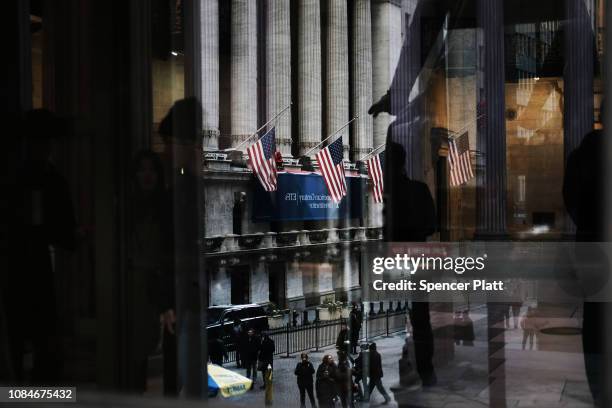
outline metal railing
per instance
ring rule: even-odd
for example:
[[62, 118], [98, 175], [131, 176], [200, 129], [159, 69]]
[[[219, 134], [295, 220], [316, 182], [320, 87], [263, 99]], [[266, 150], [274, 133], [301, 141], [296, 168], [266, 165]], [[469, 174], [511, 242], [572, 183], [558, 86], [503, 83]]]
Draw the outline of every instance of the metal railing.
[[[311, 324], [295, 326], [288, 324], [283, 327], [272, 329], [266, 332], [275, 343], [275, 355], [283, 355], [287, 357], [293, 354], [308, 351], [317, 351], [321, 348], [334, 345], [343, 324], [348, 324], [347, 319], [342, 318], [328, 321], [317, 320]], [[388, 310], [383, 313], [365, 314], [359, 336], [359, 342], [368, 342], [375, 337], [386, 336], [406, 330], [407, 310], [395, 311]], [[227, 339], [226, 347], [229, 349], [225, 363], [236, 361], [235, 348], [230, 339]]]

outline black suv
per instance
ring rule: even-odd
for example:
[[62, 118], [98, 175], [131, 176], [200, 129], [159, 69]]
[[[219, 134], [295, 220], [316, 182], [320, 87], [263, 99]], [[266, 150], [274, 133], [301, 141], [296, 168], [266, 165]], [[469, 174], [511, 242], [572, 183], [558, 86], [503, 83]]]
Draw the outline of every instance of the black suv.
[[235, 319], [240, 319], [244, 331], [253, 328], [258, 334], [268, 329], [268, 319], [263, 307], [256, 304], [247, 304], [245, 305], [226, 305], [212, 306], [208, 308], [207, 317], [207, 333], [209, 339], [221, 337], [225, 340], [226, 344], [231, 344]]

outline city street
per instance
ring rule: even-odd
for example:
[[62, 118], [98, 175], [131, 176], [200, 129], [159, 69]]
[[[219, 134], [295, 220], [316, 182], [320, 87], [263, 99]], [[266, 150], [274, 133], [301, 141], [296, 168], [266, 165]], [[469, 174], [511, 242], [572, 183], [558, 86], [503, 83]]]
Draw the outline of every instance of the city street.
[[[505, 332], [505, 363], [498, 366], [493, 373], [493, 389], [503, 382], [505, 386], [507, 407], [589, 407], [592, 403], [585, 377], [579, 336], [552, 335], [541, 333], [537, 336], [533, 350], [522, 350], [523, 332], [511, 324]], [[405, 339], [405, 331], [388, 337], [379, 337], [374, 339], [382, 356], [384, 374], [383, 383], [392, 398], [391, 407], [396, 407], [399, 393], [404, 401], [411, 401], [409, 406], [420, 407], [451, 408], [489, 406], [488, 369], [486, 331], [486, 308], [471, 313], [476, 339], [473, 345], [455, 345], [451, 354], [445, 349], [450, 342], [436, 335], [436, 354], [435, 361], [439, 385], [427, 389], [401, 393], [395, 388], [399, 382], [398, 362]], [[275, 358], [274, 397], [273, 406], [299, 407], [299, 395], [293, 371], [299, 357], [295, 355], [290, 358]], [[243, 396], [224, 400], [224, 406], [252, 407], [264, 405], [264, 391], [258, 388], [263, 384], [259, 376], [255, 388]], [[579, 321], [574, 307], [565, 309], [550, 311], [553, 316], [544, 322], [544, 327], [577, 326]], [[432, 321], [437, 334], [443, 332], [441, 325], [453, 320], [448, 313], [432, 312]], [[328, 347], [308, 354], [316, 369], [324, 354], [335, 354], [334, 347]], [[374, 391], [369, 406], [380, 406], [384, 400], [378, 392]], [[244, 374], [244, 370], [239, 370], [232, 364], [227, 367]]]

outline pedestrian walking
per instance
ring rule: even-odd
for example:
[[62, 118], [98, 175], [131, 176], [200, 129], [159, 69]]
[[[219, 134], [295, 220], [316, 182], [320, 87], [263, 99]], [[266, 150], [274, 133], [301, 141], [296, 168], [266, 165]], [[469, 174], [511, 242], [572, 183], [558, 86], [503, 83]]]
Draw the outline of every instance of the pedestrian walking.
[[245, 342], [246, 338], [246, 334], [244, 328], [240, 319], [236, 318], [232, 329], [232, 340], [234, 345], [236, 356], [236, 364], [237, 368], [242, 368], [242, 363], [241, 352]]
[[332, 355], [324, 355], [322, 362], [319, 366], [316, 373], [316, 388], [317, 398], [319, 402], [319, 407], [323, 408], [330, 407], [334, 407], [334, 401], [337, 395], [336, 385], [335, 381], [336, 375], [336, 367]]
[[338, 351], [338, 363], [335, 380], [336, 383], [337, 393], [339, 395], [342, 407], [346, 408], [353, 405], [352, 400], [353, 385], [352, 376], [352, 368], [349, 360], [348, 355], [345, 351]]
[[316, 405], [313, 392], [313, 375], [315, 374], [315, 370], [313, 366], [309, 361], [307, 353], [302, 353], [300, 362], [296, 366], [294, 373], [297, 377], [297, 383], [300, 394], [300, 407], [305, 408], [305, 394], [307, 393], [312, 407], [316, 408]]
[[363, 317], [361, 311], [357, 306], [357, 304], [353, 301], [351, 311], [349, 315], [350, 342], [351, 350], [351, 354], [357, 354], [357, 349]]
[[[275, 350], [275, 342], [271, 339], [267, 333], [264, 332], [260, 347], [259, 355], [258, 368], [262, 374], [262, 378], [265, 378], [265, 375], [269, 365], [272, 370], [273, 368], [273, 357]], [[265, 382], [260, 388], [265, 390]]]
[[535, 333], [536, 331], [536, 321], [535, 312], [532, 307], [528, 307], [527, 313], [523, 318], [520, 324], [520, 326], [523, 331], [522, 349], [525, 350], [528, 339], [529, 341], [529, 349], [533, 351]]
[[368, 345], [363, 343], [360, 347], [360, 353], [354, 361], [354, 365], [353, 372], [354, 380], [357, 390], [359, 397], [362, 401], [364, 398], [364, 388], [366, 392], [367, 383], [366, 379], [369, 368]]
[[251, 389], [255, 386], [257, 375], [257, 365], [261, 344], [259, 337], [255, 335], [255, 330], [251, 328], [247, 333], [247, 337], [242, 350], [242, 355], [243, 365], [246, 369], [246, 377], [252, 379], [253, 383]]
[[385, 389], [382, 383], [383, 373], [381, 355], [377, 352], [377, 348], [376, 343], [371, 343], [369, 349], [369, 364], [370, 362], [369, 370], [368, 401], [371, 396], [372, 392], [375, 387], [381, 394], [385, 400], [384, 404], [386, 404], [391, 400]]

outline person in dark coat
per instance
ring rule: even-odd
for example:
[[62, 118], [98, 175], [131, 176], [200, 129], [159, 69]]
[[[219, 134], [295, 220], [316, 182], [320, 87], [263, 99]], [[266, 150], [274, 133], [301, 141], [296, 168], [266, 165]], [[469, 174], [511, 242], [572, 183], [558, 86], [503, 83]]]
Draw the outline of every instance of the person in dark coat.
[[361, 327], [362, 327], [362, 320], [363, 320], [361, 312], [358, 308], [355, 302], [353, 302], [351, 311], [349, 315], [350, 344], [352, 354], [357, 354], [357, 349]]
[[307, 353], [302, 353], [300, 357], [301, 359], [296, 366], [294, 373], [297, 377], [297, 383], [300, 394], [300, 407], [305, 408], [305, 395], [307, 392], [312, 408], [316, 407], [313, 391], [313, 376], [315, 372], [313, 365], [309, 362]]
[[[59, 327], [59, 315], [54, 287], [54, 276], [60, 275], [62, 271], [53, 269], [51, 247], [56, 251], [65, 250], [74, 251], [76, 244], [76, 225], [71, 196], [68, 183], [52, 162], [54, 141], [63, 136], [64, 122], [49, 110], [37, 109], [26, 113], [23, 123], [14, 124], [19, 127], [22, 145], [9, 175], [5, 174], [2, 205], [3, 250], [7, 258], [2, 267], [4, 277], [0, 285], [3, 302], [2, 306], [6, 321], [6, 333], [12, 369], [8, 383], [19, 384], [25, 380], [24, 356], [28, 342], [31, 346], [33, 365], [30, 380], [30, 384], [55, 385], [61, 380], [62, 364]], [[8, 143], [12, 139], [9, 131], [6, 138]], [[4, 162], [13, 159], [5, 156]]]
[[[599, 242], [606, 241], [606, 199], [605, 178], [608, 174], [605, 167], [607, 144], [602, 130], [593, 130], [584, 137], [578, 148], [572, 151], [567, 158], [563, 187], [563, 196], [566, 209], [576, 226], [576, 242]], [[583, 326], [582, 337], [585, 368], [590, 389], [596, 406], [601, 406], [605, 386], [608, 382], [604, 377], [604, 362], [609, 360], [604, 354], [605, 348], [605, 324], [606, 304], [602, 303], [585, 301], [583, 305]], [[600, 109], [604, 120], [604, 103], [602, 102]], [[592, 276], [592, 282], [601, 277]]]
[[[273, 357], [275, 350], [275, 344], [273, 340], [269, 336], [266, 332], [265, 334], [264, 332], [260, 347], [258, 367], [262, 374], [262, 378], [265, 378], [265, 373], [270, 365], [273, 369]], [[265, 388], [265, 384], [259, 388], [264, 389]]]
[[[427, 237], [435, 232], [436, 218], [434, 202], [428, 187], [425, 183], [407, 178], [405, 170], [406, 158], [406, 151], [402, 145], [388, 139], [387, 144], [384, 175], [385, 179], [385, 192], [387, 197], [383, 211], [385, 221], [383, 227], [385, 240], [389, 242], [421, 242], [426, 241]], [[409, 313], [413, 334], [417, 371], [424, 386], [434, 386], [437, 382], [433, 363], [434, 343], [433, 332], [430, 319], [429, 304], [426, 300], [420, 301], [412, 301]]]
[[246, 377], [253, 380], [253, 387], [256, 381], [257, 375], [257, 363], [259, 354], [261, 347], [261, 342], [259, 337], [255, 335], [255, 330], [251, 328], [247, 331], [247, 336], [242, 352], [243, 352], [242, 357], [244, 366], [246, 369]]
[[202, 142], [196, 125], [202, 114], [202, 107], [197, 98], [189, 97], [176, 101], [161, 121], [158, 130], [164, 142], [164, 160], [168, 173], [170, 204], [169, 216], [171, 220], [172, 259], [173, 269], [163, 288], [165, 301], [163, 317], [163, 347], [164, 395], [169, 396], [178, 396], [179, 392], [189, 398], [201, 395], [202, 373], [206, 373], [207, 356], [203, 355], [201, 322], [205, 320], [206, 306], [208, 306], [208, 281], [203, 274], [203, 266], [201, 262], [201, 238], [204, 234], [203, 217], [199, 216], [204, 204], [204, 190], [203, 181], [200, 175], [202, 163]]
[[385, 389], [382, 383], [383, 373], [381, 355], [377, 352], [377, 348], [376, 343], [371, 343], [369, 350], [369, 364], [370, 362], [369, 373], [368, 398], [371, 397], [372, 392], [375, 388], [381, 393], [385, 400], [384, 404], [386, 404], [391, 400]]
[[319, 402], [319, 407], [334, 407], [334, 400], [337, 395], [336, 382], [335, 380], [336, 376], [336, 368], [337, 368], [331, 355], [324, 355], [322, 362], [317, 369], [316, 376], [316, 388], [317, 398]]
[[339, 395], [342, 407], [345, 408], [352, 404], [352, 389], [353, 391], [352, 371], [351, 364], [349, 360], [348, 355], [345, 351], [340, 350], [338, 353], [338, 362], [335, 379], [338, 395]]
[[338, 334], [336, 342], [336, 348], [337, 350], [341, 350], [345, 352], [348, 352], [349, 346], [349, 334], [348, 329], [345, 323], [341, 323], [341, 328]]
[[234, 345], [235, 350], [235, 354], [236, 364], [237, 368], [242, 368], [242, 349], [244, 345], [247, 336], [242, 323], [240, 319], [236, 318], [234, 321], [234, 324], [232, 328], [232, 341]]
[[367, 374], [369, 371], [369, 354], [368, 348], [370, 347], [366, 344], [362, 344], [360, 347], [360, 353], [354, 361], [353, 375], [355, 379], [354, 381], [357, 388], [360, 399], [363, 400], [364, 396], [364, 389], [367, 393]]
[[473, 346], [475, 338], [474, 326], [473, 321], [469, 315], [469, 311], [465, 309], [462, 313], [463, 336], [463, 345], [468, 346]]
[[218, 337], [209, 338], [209, 355], [211, 363], [221, 366], [223, 366], [223, 360], [227, 357], [227, 353], [225, 345], [222, 338]]
[[128, 238], [128, 274], [130, 307], [127, 316], [131, 330], [128, 356], [130, 375], [129, 389], [141, 393], [145, 391], [148, 358], [158, 346], [161, 340], [160, 321], [169, 307], [165, 288], [173, 286], [168, 280], [172, 273], [172, 266], [170, 261], [171, 247], [169, 213], [169, 201], [164, 180], [165, 173], [161, 160], [157, 154], [151, 151], [144, 150], [137, 153], [134, 159], [132, 189], [129, 197]]

